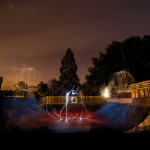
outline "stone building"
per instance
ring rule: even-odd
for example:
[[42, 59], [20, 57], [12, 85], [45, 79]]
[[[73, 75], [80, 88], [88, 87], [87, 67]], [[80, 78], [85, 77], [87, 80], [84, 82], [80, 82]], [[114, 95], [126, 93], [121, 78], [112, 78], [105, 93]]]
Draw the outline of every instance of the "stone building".
[[145, 81], [136, 83], [130, 85], [131, 93], [132, 98], [150, 98], [150, 80]]

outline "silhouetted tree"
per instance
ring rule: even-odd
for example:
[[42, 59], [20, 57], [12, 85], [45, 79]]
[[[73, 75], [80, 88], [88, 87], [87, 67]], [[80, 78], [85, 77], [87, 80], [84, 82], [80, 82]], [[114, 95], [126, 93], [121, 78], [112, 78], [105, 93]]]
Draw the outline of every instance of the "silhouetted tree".
[[36, 90], [37, 88], [36, 92], [37, 90], [37, 94], [38, 94], [42, 97], [49, 95], [48, 94], [48, 85], [42, 81], [37, 85]]
[[20, 81], [14, 85], [16, 94], [18, 94], [24, 96], [26, 93], [28, 89], [28, 83], [27, 85], [24, 81]]
[[61, 88], [60, 90], [61, 84], [60, 86], [60, 81], [59, 81], [54, 78], [52, 79], [48, 82], [49, 94], [51, 96], [59, 96], [61, 91], [60, 92]]
[[69, 91], [74, 85], [75, 87], [76, 88], [77, 88], [79, 84], [79, 78], [76, 72], [77, 72], [77, 68], [78, 70], [75, 60], [74, 55], [70, 48], [69, 47], [66, 51], [66, 52], [61, 61], [60, 74], [61, 74], [60, 77], [61, 91], [61, 95], [65, 95], [67, 91]]
[[85, 78], [86, 78], [86, 83], [82, 85], [88, 87], [83, 90], [88, 89], [87, 91], [88, 93], [90, 88], [91, 94], [89, 95], [98, 95], [100, 91], [100, 87], [102, 87], [105, 85], [107, 85], [113, 73], [126, 69], [127, 70], [135, 77], [137, 83], [138, 82], [145, 80], [149, 80], [150, 74], [150, 61], [149, 57], [150, 41], [150, 36], [144, 36], [142, 40], [139, 36], [134, 36], [127, 39], [122, 42], [113, 41], [106, 49], [105, 53], [100, 53], [99, 57], [95, 58], [92, 58], [92, 64], [93, 66], [88, 69], [89, 73]]

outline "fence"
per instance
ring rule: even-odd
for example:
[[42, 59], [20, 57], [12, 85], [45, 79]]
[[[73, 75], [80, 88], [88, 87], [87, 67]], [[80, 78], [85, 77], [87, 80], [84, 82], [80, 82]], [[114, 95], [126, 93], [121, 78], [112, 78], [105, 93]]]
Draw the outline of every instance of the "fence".
[[[72, 97], [73, 96], [69, 96], [69, 101], [67, 102], [71, 103], [69, 102], [78, 103], [81, 99], [83, 103], [89, 103], [93, 104], [102, 102], [106, 101], [106, 99], [100, 96], [84, 96], [80, 97], [78, 96], [74, 96], [73, 101], [70, 101]], [[66, 96], [45, 96], [42, 101], [43, 103], [56, 104], [65, 104], [66, 102]]]

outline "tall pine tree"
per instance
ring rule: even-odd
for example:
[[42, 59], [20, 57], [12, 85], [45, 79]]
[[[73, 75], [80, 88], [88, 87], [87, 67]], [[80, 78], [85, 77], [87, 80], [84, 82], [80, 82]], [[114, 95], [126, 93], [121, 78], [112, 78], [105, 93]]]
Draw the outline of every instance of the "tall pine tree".
[[61, 94], [64, 95], [70, 90], [74, 87], [76, 89], [79, 85], [79, 78], [76, 72], [77, 72], [78, 68], [75, 61], [74, 55], [70, 48], [68, 48], [65, 53], [65, 54], [62, 59], [61, 61], [60, 74], [61, 74], [60, 76], [61, 90]]

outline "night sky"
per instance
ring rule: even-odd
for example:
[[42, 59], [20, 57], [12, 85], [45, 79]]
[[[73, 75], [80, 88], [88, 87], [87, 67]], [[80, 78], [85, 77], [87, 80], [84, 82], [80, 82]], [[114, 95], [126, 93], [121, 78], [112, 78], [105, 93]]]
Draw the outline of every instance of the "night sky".
[[67, 48], [71, 48], [74, 54], [75, 59], [78, 66], [78, 73], [81, 83], [85, 81], [85, 76], [88, 72], [87, 70], [92, 64], [92, 57], [98, 57], [100, 51], [104, 51], [108, 44], [109, 44], [114, 40], [121, 41], [131, 36], [138, 36], [149, 35], [150, 31], [150, 0], [1, 0], [0, 3], [0, 76], [4, 76], [3, 88], [13, 80], [13, 73], [12, 66], [21, 66], [22, 64], [34, 67], [39, 73], [40, 71], [41, 80], [47, 82], [53, 78], [59, 79], [60, 74], [59, 69], [61, 65], [61, 60], [64, 55]]

